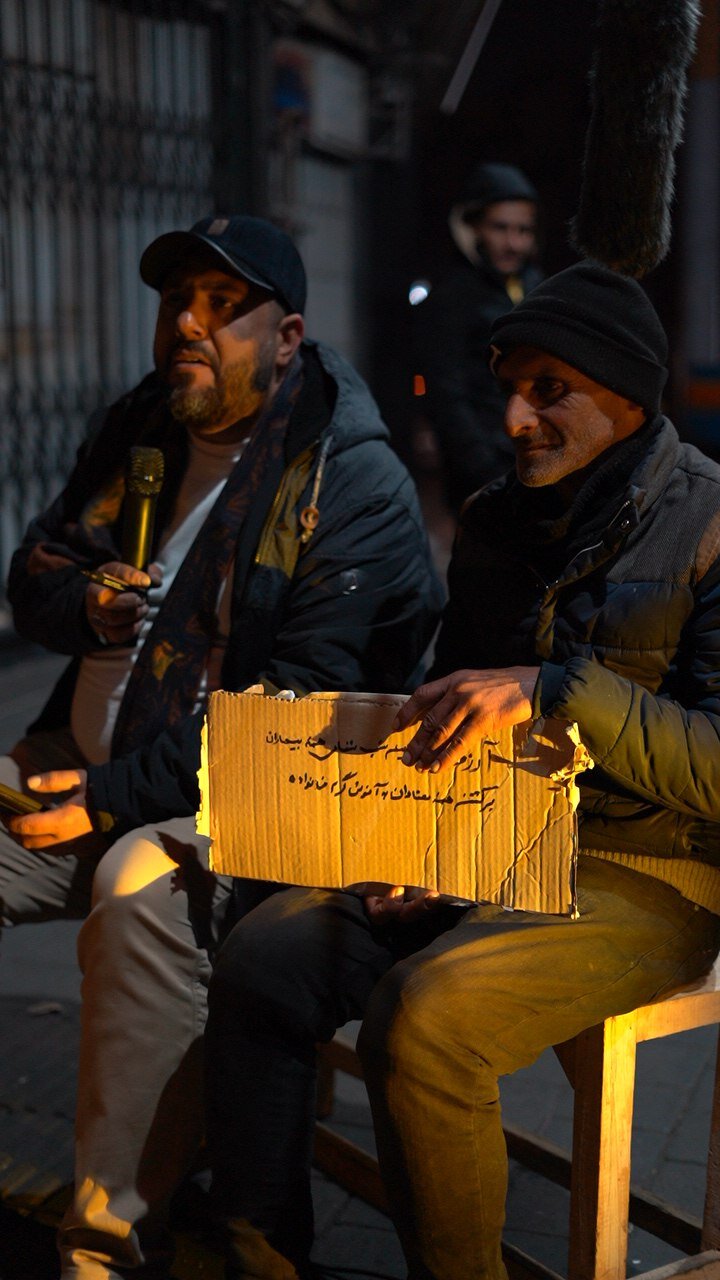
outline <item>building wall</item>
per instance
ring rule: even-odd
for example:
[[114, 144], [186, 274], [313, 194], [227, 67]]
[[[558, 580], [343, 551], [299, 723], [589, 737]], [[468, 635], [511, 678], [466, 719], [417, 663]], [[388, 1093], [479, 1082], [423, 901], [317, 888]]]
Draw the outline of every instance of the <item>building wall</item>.
[[69, 469], [90, 412], [139, 380], [150, 366], [156, 296], [138, 279], [138, 259], [143, 248], [161, 230], [190, 223], [210, 208], [212, 167], [210, 26], [202, 21], [150, 18], [105, 0], [2, 0], [0, 7], [0, 101], [7, 139], [0, 157], [0, 398], [3, 408], [0, 480], [0, 569], [4, 578], [9, 558], [30, 516], [56, 494]]
[[274, 83], [272, 99], [272, 148], [269, 160], [269, 214], [293, 233], [304, 260], [308, 276], [307, 329], [311, 336], [331, 343], [353, 361], [362, 363], [364, 326], [357, 285], [364, 204], [362, 196], [361, 160], [367, 150], [368, 124], [368, 83], [361, 61], [308, 39], [279, 39], [274, 46]]

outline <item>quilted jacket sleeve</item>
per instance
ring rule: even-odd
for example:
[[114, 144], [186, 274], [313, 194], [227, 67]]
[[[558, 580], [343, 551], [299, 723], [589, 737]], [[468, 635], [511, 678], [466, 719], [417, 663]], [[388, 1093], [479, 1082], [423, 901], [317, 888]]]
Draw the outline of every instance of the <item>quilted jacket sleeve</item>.
[[683, 700], [666, 692], [655, 694], [593, 661], [575, 656], [562, 665], [543, 663], [536, 693], [536, 710], [577, 722], [589, 753], [606, 775], [635, 795], [675, 811], [717, 822], [720, 818], [720, 561], [698, 584], [695, 607], [683, 634], [676, 684]]

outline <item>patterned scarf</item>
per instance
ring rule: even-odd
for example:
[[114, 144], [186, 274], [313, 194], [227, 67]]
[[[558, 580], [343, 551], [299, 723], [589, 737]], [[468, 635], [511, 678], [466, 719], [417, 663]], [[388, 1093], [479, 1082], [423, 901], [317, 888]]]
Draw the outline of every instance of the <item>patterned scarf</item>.
[[302, 359], [297, 355], [270, 406], [263, 413], [249, 441], [181, 565], [139, 653], [123, 697], [113, 735], [112, 757], [118, 757], [152, 742], [162, 731], [177, 725], [193, 711], [211, 647], [216, 639], [218, 622], [216, 610], [219, 591], [232, 562], [239, 534], [270, 463], [282, 455], [288, 422], [303, 382]]

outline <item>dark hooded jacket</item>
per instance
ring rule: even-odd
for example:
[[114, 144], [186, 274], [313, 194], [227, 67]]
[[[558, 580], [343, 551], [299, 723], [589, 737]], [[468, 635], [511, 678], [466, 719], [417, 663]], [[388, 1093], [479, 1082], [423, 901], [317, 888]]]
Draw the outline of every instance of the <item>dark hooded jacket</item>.
[[[288, 425], [284, 458], [270, 465], [238, 537], [235, 554], [230, 633], [222, 673], [222, 687], [237, 691], [259, 681], [270, 687], [297, 690], [403, 690], [416, 679], [418, 665], [433, 632], [441, 602], [414, 485], [389, 446], [387, 430], [364, 383], [348, 363], [328, 347], [305, 342], [302, 346], [305, 380]], [[83, 448], [65, 490], [47, 512], [32, 522], [10, 568], [9, 593], [19, 634], [73, 658], [33, 729], [67, 725], [79, 660], [100, 646], [85, 616], [86, 579], [79, 574], [76, 533], [78, 517], [89, 498], [120, 465], [133, 443], [158, 444], [143, 431], [148, 420], [164, 419], [164, 430], [182, 434], [168, 416], [155, 412], [164, 395], [153, 374], [104, 416], [99, 429]], [[197, 810], [200, 714], [129, 755], [87, 769], [92, 805], [114, 821], [113, 836], [151, 821], [189, 814]], [[321, 519], [309, 540], [303, 543], [299, 514], [310, 500], [321, 451], [326, 453], [317, 503]], [[161, 533], [183, 470], [183, 456], [176, 457], [162, 493], [156, 536]], [[39, 543], [76, 563], [34, 574], [32, 552]], [[95, 565], [120, 556], [102, 551], [94, 556]]]
[[[507, 293], [504, 278], [483, 257], [474, 265], [458, 253], [454, 264], [420, 309], [420, 364], [426, 383], [426, 409], [435, 430], [444, 460], [449, 499], [455, 509], [472, 493], [513, 466], [513, 449], [503, 430], [505, 400], [488, 365], [488, 344], [493, 323], [510, 310], [513, 304]], [[535, 265], [527, 265], [519, 275], [526, 295], [543, 277]]]
[[691, 446], [681, 444], [671, 423], [660, 417], [622, 445], [584, 486], [564, 520], [541, 518], [539, 504], [549, 502], [547, 491], [526, 489], [511, 476], [486, 488], [465, 510], [450, 571], [450, 599], [438, 643], [434, 676], [458, 669], [540, 664], [535, 711], [576, 722], [595, 767], [581, 778], [580, 838], [583, 848], [667, 880], [692, 900], [720, 912], [720, 468]]
[[[503, 431], [504, 399], [488, 366], [488, 348], [492, 324], [514, 306], [504, 276], [496, 270], [480, 247], [468, 219], [479, 215], [498, 202], [522, 200], [537, 204], [538, 194], [528, 177], [514, 166], [500, 163], [481, 163], [470, 172], [449, 214], [449, 227], [454, 244], [453, 261], [417, 313], [418, 353], [416, 370], [424, 375], [427, 395], [422, 405], [436, 431], [444, 462], [448, 496], [451, 506], [458, 510], [466, 497], [513, 466], [513, 450]], [[544, 278], [538, 267], [529, 261], [516, 277], [524, 296]]]

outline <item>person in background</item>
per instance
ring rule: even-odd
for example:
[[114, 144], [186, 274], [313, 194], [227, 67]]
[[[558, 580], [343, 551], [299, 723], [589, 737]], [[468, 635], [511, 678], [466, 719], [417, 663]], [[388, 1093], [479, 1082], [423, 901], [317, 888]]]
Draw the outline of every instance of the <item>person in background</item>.
[[492, 324], [543, 278], [535, 260], [537, 249], [537, 192], [523, 172], [508, 164], [486, 163], [473, 169], [449, 214], [449, 225], [454, 245], [453, 264], [418, 310], [419, 347], [417, 364], [425, 380], [426, 396], [422, 406], [436, 434], [444, 466], [447, 501], [456, 514], [467, 496], [512, 466], [512, 449], [503, 430], [503, 401], [485, 358]]

